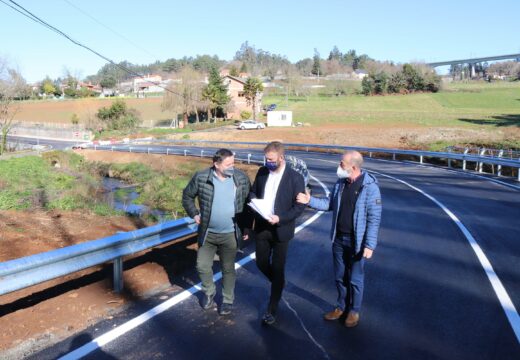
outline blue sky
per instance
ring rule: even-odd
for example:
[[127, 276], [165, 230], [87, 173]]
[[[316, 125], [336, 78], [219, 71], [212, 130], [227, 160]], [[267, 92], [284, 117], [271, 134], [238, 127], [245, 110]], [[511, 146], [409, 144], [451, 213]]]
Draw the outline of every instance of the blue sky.
[[[520, 0], [473, 1], [459, 0], [416, 1], [402, 0], [351, 1], [347, 0], [297, 1], [265, 0], [260, 2], [227, 0], [176, 1], [172, 0], [149, 1], [95, 0], [84, 1], [74, 0], [15, 0], [21, 5], [67, 34], [117, 62], [123, 60], [138, 64], [200, 54], [214, 54], [229, 61], [245, 40], [257, 48], [284, 55], [293, 62], [312, 55], [315, 47], [325, 58], [335, 44], [343, 52], [353, 48], [378, 60], [409, 61], [436, 61], [472, 57], [514, 53], [520, 53], [518, 18], [520, 11]], [[0, 55], [8, 60], [11, 66], [17, 68], [28, 81], [37, 81], [48, 75], [53, 78], [64, 75], [65, 69], [82, 77], [95, 73], [105, 62], [0, 3]], [[123, 39], [94, 21], [69, 3], [74, 5], [131, 41]]]

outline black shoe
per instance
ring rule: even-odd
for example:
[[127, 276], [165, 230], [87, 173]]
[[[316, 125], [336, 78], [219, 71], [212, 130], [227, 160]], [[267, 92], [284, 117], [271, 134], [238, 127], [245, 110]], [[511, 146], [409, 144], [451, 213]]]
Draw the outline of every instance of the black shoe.
[[267, 313], [263, 315], [262, 319], [262, 323], [266, 325], [270, 325], [274, 324], [276, 320], [274, 315], [271, 314], [271, 313]]
[[223, 303], [221, 306], [219, 314], [222, 315], [222, 316], [231, 314], [233, 306], [232, 304], [227, 303]]
[[210, 308], [214, 305], [214, 294], [212, 295], [204, 295], [203, 299], [202, 300], [201, 305], [204, 310], [208, 310]]

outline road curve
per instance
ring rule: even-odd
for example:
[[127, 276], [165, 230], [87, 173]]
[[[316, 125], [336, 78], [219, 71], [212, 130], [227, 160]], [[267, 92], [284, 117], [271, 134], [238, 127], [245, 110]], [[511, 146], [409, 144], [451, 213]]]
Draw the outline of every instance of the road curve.
[[[205, 359], [267, 359], [520, 359], [520, 344], [514, 316], [506, 316], [520, 307], [520, 193], [518, 189], [461, 173], [449, 172], [443, 169], [367, 159], [366, 170], [377, 172], [383, 199], [383, 217], [378, 248], [366, 268], [365, 297], [360, 325], [353, 329], [347, 329], [338, 322], [325, 322], [321, 315], [329, 309], [335, 298], [330, 241], [327, 237], [332, 215], [326, 213], [298, 233], [291, 243], [287, 265], [287, 286], [277, 325], [268, 328], [261, 326], [260, 319], [268, 294], [267, 283], [251, 260], [238, 271], [235, 311], [231, 317], [222, 318], [214, 311], [203, 312], [198, 304], [197, 293], [130, 331], [87, 354], [88, 359], [131, 359], [154, 358]], [[161, 303], [160, 294], [145, 302], [136, 304], [110, 321], [99, 323], [83, 332], [35, 355], [34, 359], [53, 359], [67, 354]], [[330, 189], [334, 183], [338, 155], [299, 152], [298, 156], [306, 160], [311, 174]], [[512, 305], [505, 309], [490, 280], [489, 269], [485, 270], [474, 248], [460, 228], [439, 204], [445, 206], [467, 229], [489, 262]], [[194, 269], [180, 274], [167, 270], [173, 283], [189, 288], [198, 281]], [[314, 179], [311, 183], [315, 194], [323, 194], [323, 190]], [[301, 223], [316, 213], [309, 208], [302, 217]], [[255, 250], [250, 245], [240, 257], [245, 258]], [[260, 159], [261, 152], [249, 148], [248, 152]], [[237, 148], [238, 158], [247, 153]]]

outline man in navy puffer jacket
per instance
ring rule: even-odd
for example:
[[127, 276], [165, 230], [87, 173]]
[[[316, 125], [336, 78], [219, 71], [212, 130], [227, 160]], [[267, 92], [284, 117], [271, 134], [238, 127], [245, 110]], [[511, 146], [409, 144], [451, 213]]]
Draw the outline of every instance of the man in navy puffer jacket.
[[335, 278], [338, 294], [337, 302], [333, 310], [324, 315], [325, 320], [337, 320], [346, 312], [345, 326], [353, 327], [358, 324], [364, 284], [364, 267], [365, 259], [370, 259], [376, 247], [381, 218], [382, 206], [380, 191], [375, 177], [362, 170], [363, 159], [361, 154], [356, 151], [348, 151], [343, 154], [337, 170], [338, 179], [332, 192], [325, 198], [314, 197], [309, 194], [300, 193], [297, 197], [297, 201], [317, 210], [333, 212], [333, 220], [331, 228], [331, 233]]

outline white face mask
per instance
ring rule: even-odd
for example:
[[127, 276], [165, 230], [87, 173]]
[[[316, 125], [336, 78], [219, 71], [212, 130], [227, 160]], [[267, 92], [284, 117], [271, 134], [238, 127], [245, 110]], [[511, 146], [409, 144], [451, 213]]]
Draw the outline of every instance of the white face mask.
[[337, 170], [337, 174], [338, 178], [342, 179], [349, 178], [351, 175], [351, 170], [348, 170], [344, 169], [340, 166], [338, 166]]

